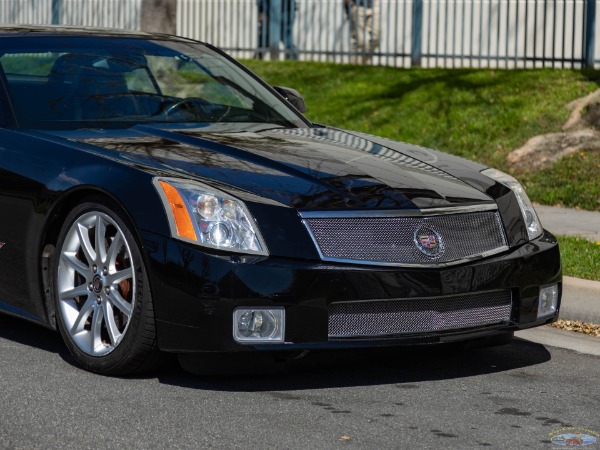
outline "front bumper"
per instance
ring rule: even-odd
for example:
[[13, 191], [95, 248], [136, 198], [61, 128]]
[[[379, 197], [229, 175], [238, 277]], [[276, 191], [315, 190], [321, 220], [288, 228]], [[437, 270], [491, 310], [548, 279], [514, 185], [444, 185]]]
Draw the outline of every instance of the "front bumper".
[[[164, 351], [182, 353], [211, 352], [232, 352], [264, 350], [293, 350], [358, 347], [382, 347], [470, 340], [542, 325], [556, 320], [559, 314], [537, 319], [539, 287], [557, 282], [561, 288], [561, 265], [557, 240], [547, 231], [540, 238], [496, 256], [452, 267], [435, 269], [378, 267], [315, 262], [268, 257], [249, 257], [209, 254], [192, 245], [148, 233], [142, 235], [146, 254], [154, 303], [159, 347]], [[334, 302], [350, 302], [367, 300], [441, 298], [469, 293], [501, 290], [511, 290], [512, 302], [509, 320], [483, 327], [461, 328], [432, 332], [404, 333], [382, 338], [333, 340], [328, 337], [329, 305]], [[243, 307], [284, 307], [286, 316], [284, 344], [239, 344], [232, 337], [234, 308]]]

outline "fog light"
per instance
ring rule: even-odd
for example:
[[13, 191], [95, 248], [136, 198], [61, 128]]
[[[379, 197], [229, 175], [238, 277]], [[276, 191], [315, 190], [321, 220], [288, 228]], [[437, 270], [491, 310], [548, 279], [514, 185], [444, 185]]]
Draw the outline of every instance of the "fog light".
[[239, 342], [256, 342], [275, 343], [284, 341], [285, 316], [285, 312], [283, 308], [275, 308], [271, 309], [267, 308], [258, 307], [256, 308], [238, 308], [234, 310], [233, 317], [233, 335], [235, 340]]
[[540, 291], [539, 295], [538, 306], [537, 318], [554, 315], [556, 312], [558, 305], [559, 295], [559, 291], [558, 284], [554, 284], [552, 285], [544, 286], [540, 287]]

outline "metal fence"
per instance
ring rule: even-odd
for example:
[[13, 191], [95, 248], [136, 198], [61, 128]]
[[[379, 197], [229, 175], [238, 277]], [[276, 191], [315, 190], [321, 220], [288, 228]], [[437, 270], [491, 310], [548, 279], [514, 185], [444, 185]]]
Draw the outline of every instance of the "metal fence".
[[[579, 68], [600, 63], [595, 51], [600, 48], [600, 33], [596, 33], [597, 14], [596, 0], [376, 0], [374, 21], [379, 31], [379, 45], [366, 56], [365, 51], [352, 46], [352, 21], [345, 9], [343, 0], [296, 0], [292, 37], [300, 60], [330, 61], [343, 63], [355, 61], [356, 56], [362, 56], [365, 63], [391, 66], [527, 68], [538, 67]], [[213, 43], [236, 57], [251, 58], [263, 54], [257, 49], [266, 45], [260, 44], [259, 11], [257, 0], [178, 0], [177, 34]], [[139, 29], [141, 0], [0, 0], [0, 23], [47, 23]], [[281, 42], [280, 54], [271, 56], [284, 58], [285, 48]]]
[[[379, 45], [373, 53], [371, 63], [405, 67], [413, 66], [436, 67], [581, 67], [594, 61], [595, 0], [379, 0], [375, 19], [380, 25]], [[258, 45], [257, 0], [179, 0], [179, 34], [211, 42], [239, 57], [252, 57]], [[303, 60], [350, 62], [354, 51], [351, 45], [351, 23], [344, 9], [344, 0], [297, 0], [297, 9], [294, 26], [294, 39]]]
[[140, 28], [140, 22], [141, 0], [0, 0], [0, 23], [9, 24], [42, 24], [75, 25], [120, 28], [136, 30]]

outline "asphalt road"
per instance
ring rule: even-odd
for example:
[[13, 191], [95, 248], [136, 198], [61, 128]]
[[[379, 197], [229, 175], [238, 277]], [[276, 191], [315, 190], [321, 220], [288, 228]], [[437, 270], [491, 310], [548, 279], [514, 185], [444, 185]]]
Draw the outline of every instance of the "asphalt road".
[[[110, 378], [87, 373], [74, 366], [58, 335], [16, 319], [0, 315], [0, 448], [155, 448], [324, 449], [351, 448], [378, 449], [421, 448], [560, 448], [549, 441], [552, 433], [569, 426], [600, 434], [600, 358], [517, 339], [510, 346], [461, 352], [420, 350], [396, 352], [392, 355], [365, 355], [355, 360], [344, 358], [315, 360], [286, 374], [236, 377], [202, 377], [189, 375], [173, 364], [157, 374], [135, 378]], [[600, 436], [597, 443], [585, 448], [600, 448]]]

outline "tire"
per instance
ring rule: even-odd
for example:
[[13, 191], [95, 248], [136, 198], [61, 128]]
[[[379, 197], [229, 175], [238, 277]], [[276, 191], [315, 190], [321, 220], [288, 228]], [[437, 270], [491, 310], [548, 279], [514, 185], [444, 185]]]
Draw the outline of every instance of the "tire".
[[59, 236], [53, 266], [52, 280], [57, 319], [57, 326], [68, 349], [80, 366], [90, 371], [107, 375], [122, 375], [151, 370], [159, 363], [152, 298], [146, 272], [137, 241], [131, 233], [132, 228], [116, 207], [101, 199], [80, 204], [68, 214]]

